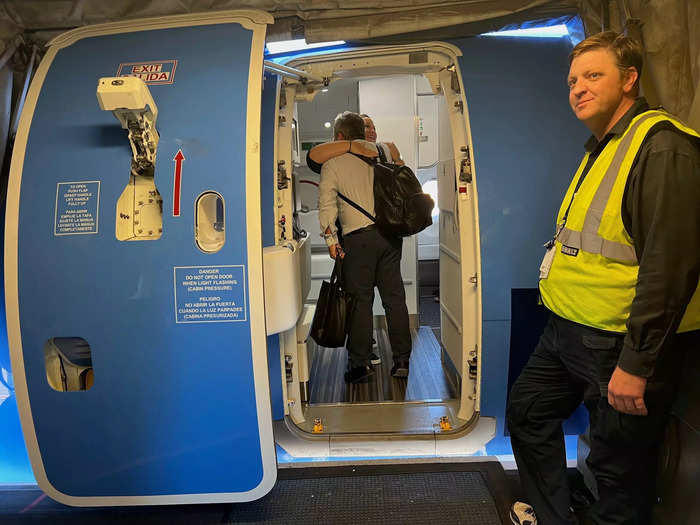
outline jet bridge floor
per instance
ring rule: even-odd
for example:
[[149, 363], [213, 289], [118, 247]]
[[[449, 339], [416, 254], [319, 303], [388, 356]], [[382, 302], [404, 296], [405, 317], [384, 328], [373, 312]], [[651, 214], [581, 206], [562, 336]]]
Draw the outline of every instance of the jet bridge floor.
[[332, 524], [336, 525], [364, 523], [399, 524], [418, 524], [435, 523], [477, 525], [500, 525], [509, 523], [507, 512], [510, 504], [509, 482], [501, 465], [496, 461], [477, 462], [374, 464], [279, 469], [277, 483], [268, 495], [256, 501], [246, 503], [139, 507], [74, 508], [57, 503], [47, 498], [35, 487], [7, 489], [0, 488], [0, 521], [4, 524], [42, 523], [79, 525], [97, 523], [231, 524], [236, 523], [263, 524]]

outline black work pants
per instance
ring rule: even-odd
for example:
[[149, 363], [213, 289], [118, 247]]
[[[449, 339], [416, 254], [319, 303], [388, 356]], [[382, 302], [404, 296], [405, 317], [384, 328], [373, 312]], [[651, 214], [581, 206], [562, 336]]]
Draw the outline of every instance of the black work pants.
[[617, 411], [607, 402], [607, 386], [617, 363], [624, 336], [605, 332], [570, 322], [552, 314], [537, 347], [511, 390], [507, 410], [507, 420], [512, 446], [523, 487], [530, 503], [534, 508], [540, 525], [576, 524], [578, 519], [571, 512], [562, 424], [583, 400], [590, 414], [591, 448], [587, 463], [596, 479], [599, 497], [590, 510], [590, 520], [596, 524], [618, 524], [643, 525], [650, 523], [652, 506], [655, 500], [655, 483], [658, 452], [678, 381], [685, 348], [696, 343], [698, 332], [676, 335], [671, 345], [660, 354], [654, 374], [648, 381], [645, 398], [648, 416], [627, 415]]
[[385, 238], [375, 229], [346, 234], [343, 239], [345, 255], [343, 267], [346, 290], [355, 296], [355, 305], [347, 345], [351, 368], [368, 364], [372, 345], [374, 288], [377, 287], [385, 310], [389, 337], [392, 349], [394, 360], [408, 360], [411, 352], [411, 340], [408, 314], [403, 283], [400, 270], [402, 238]]

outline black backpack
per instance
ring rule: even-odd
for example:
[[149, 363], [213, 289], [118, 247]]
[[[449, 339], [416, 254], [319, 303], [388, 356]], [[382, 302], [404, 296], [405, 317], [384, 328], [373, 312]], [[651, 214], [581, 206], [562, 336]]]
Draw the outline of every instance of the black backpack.
[[381, 233], [387, 236], [396, 237], [404, 237], [413, 235], [423, 230], [432, 224], [432, 213], [434, 202], [430, 195], [423, 192], [419, 181], [410, 168], [387, 162], [382, 147], [377, 145], [379, 153], [379, 162], [374, 158], [358, 157], [374, 167], [374, 184], [373, 189], [376, 218], [342, 194], [338, 193], [341, 198], [374, 221]]

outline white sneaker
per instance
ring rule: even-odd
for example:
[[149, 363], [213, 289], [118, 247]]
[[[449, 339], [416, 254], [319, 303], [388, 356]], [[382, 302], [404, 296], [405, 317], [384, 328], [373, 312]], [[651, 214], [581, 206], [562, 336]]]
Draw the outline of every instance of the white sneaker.
[[521, 502], [515, 502], [512, 506], [510, 512], [510, 517], [513, 524], [518, 525], [537, 525], [537, 519], [533, 508], [528, 504]]

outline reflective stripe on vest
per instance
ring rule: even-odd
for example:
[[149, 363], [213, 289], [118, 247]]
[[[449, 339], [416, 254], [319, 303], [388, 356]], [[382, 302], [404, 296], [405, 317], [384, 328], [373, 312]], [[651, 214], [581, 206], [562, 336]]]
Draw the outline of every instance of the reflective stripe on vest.
[[[612, 139], [606, 146], [593, 164], [576, 194], [574, 190], [589, 157], [585, 156], [566, 195], [558, 216], [558, 223], [564, 222], [565, 204], [571, 202], [567, 221], [556, 236], [555, 252], [549, 277], [540, 282], [540, 291], [545, 305], [560, 316], [582, 324], [616, 332], [624, 332], [635, 290], [639, 266], [634, 246], [624, 227], [621, 212], [624, 189], [633, 161], [650, 129], [659, 122], [668, 121], [681, 131], [696, 137], [700, 135], [664, 112], [648, 111], [634, 118], [621, 137]], [[696, 289], [678, 331], [700, 329], [700, 292]]]

